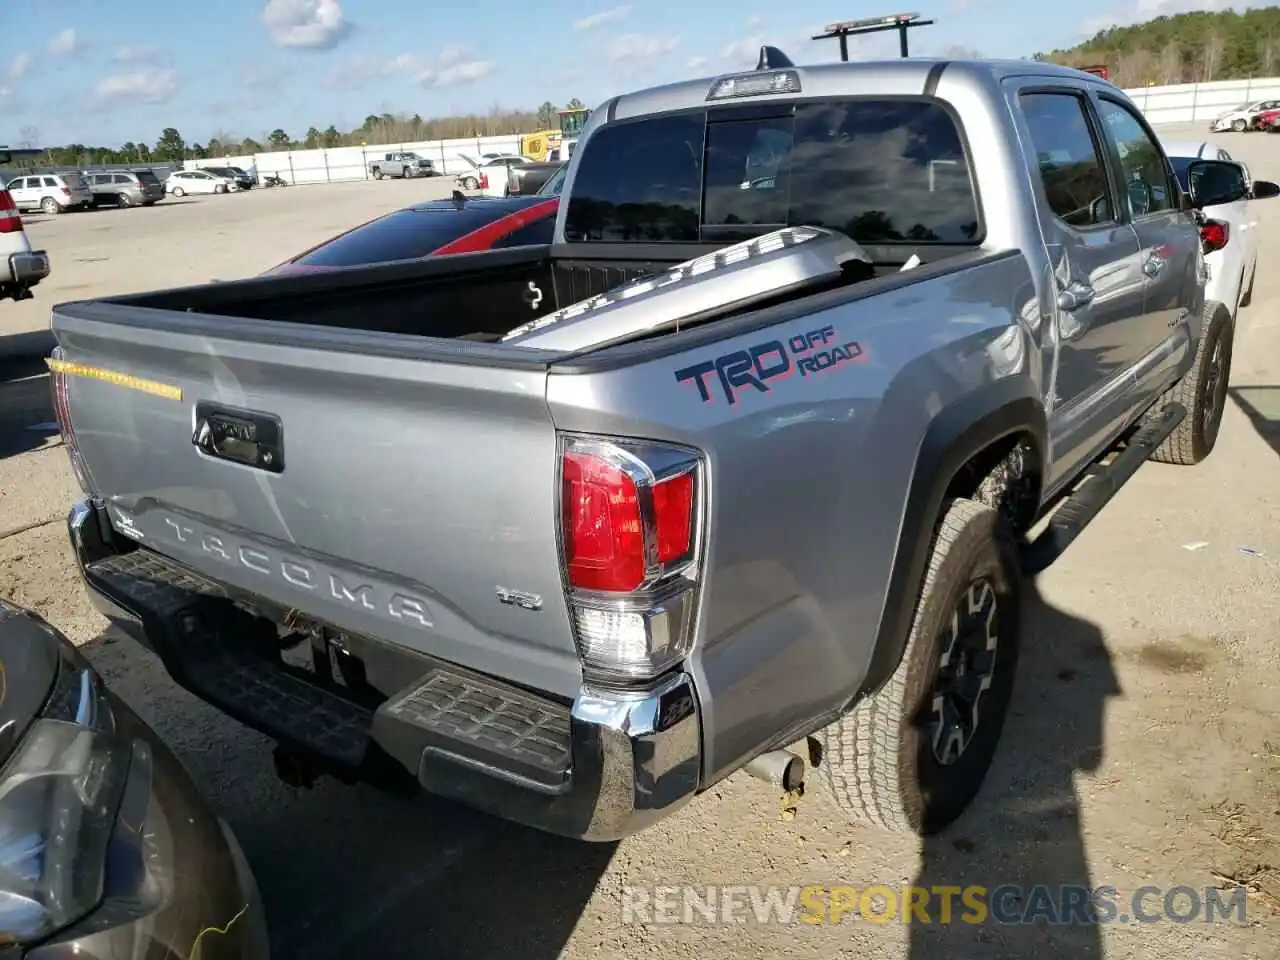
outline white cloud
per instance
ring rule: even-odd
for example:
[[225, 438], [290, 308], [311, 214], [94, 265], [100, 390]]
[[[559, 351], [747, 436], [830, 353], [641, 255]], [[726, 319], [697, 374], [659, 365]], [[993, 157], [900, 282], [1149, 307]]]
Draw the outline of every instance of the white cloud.
[[18, 80], [25, 76], [30, 69], [33, 63], [33, 59], [29, 53], [23, 52], [16, 55], [11, 62], [8, 71], [9, 77], [13, 80]]
[[632, 11], [632, 5], [623, 5], [605, 10], [587, 16], [573, 22], [573, 29], [578, 30], [589, 30], [624, 20]]
[[493, 71], [494, 65], [492, 61], [484, 61], [475, 60], [459, 62], [439, 69], [427, 85], [442, 87], [460, 85], [476, 81], [488, 75]]
[[321, 49], [332, 47], [342, 40], [351, 28], [345, 17], [339, 0], [268, 0], [261, 15], [261, 21], [273, 42], [285, 47]]
[[360, 57], [339, 65], [329, 72], [325, 79], [327, 86], [358, 89], [380, 79], [403, 78], [424, 87], [442, 87], [457, 86], [476, 81], [492, 73], [495, 64], [491, 61], [472, 58], [468, 47], [454, 45], [446, 47], [435, 57], [426, 58], [413, 54], [403, 54], [393, 58]]
[[174, 70], [141, 69], [107, 76], [98, 82], [94, 90], [95, 98], [102, 102], [118, 98], [126, 98], [132, 101], [150, 104], [163, 104], [173, 99], [178, 91], [178, 82]]
[[13, 89], [10, 87], [0, 85], [0, 100], [5, 100], [9, 98], [13, 95]]
[[625, 34], [616, 38], [609, 46], [609, 56], [614, 62], [655, 59], [673, 52], [680, 46], [682, 39], [678, 34], [665, 36], [634, 34]]
[[167, 60], [167, 55], [157, 46], [149, 44], [144, 44], [133, 46], [124, 46], [113, 52], [112, 59], [120, 64], [155, 64]]
[[66, 28], [60, 32], [49, 42], [48, 49], [50, 54], [56, 56], [62, 56], [74, 53], [78, 46], [78, 38], [74, 28]]
[[704, 56], [694, 56], [687, 61], [686, 65], [687, 69], [694, 71], [699, 70], [709, 65], [710, 59]]
[[765, 17], [758, 15], [753, 15], [748, 18], [746, 25], [747, 29], [750, 30], [758, 29], [764, 26], [767, 22]]
[[752, 67], [758, 59], [760, 47], [768, 42], [763, 36], [750, 36], [729, 44], [721, 51], [720, 58], [732, 66]]

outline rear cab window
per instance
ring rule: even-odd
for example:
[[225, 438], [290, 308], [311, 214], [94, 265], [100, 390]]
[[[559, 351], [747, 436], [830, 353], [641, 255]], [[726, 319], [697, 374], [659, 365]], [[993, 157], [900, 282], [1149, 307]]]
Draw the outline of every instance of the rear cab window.
[[603, 127], [585, 143], [568, 204], [564, 239], [573, 242], [721, 243], [742, 239], [788, 225], [812, 225], [840, 231], [859, 243], [976, 245], [984, 239], [980, 210], [962, 134], [953, 115], [938, 101], [926, 98], [850, 98], [841, 100], [795, 101], [712, 108], [619, 122]]

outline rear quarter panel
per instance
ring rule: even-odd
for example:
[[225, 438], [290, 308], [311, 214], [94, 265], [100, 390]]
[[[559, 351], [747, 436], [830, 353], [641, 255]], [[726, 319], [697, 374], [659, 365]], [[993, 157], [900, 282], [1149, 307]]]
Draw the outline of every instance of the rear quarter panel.
[[[855, 300], [847, 289], [802, 301], [811, 308], [746, 332], [754, 320], [728, 321], [723, 340], [681, 350], [693, 331], [669, 335], [664, 342], [675, 351], [634, 365], [551, 374], [547, 391], [552, 417], [559, 430], [668, 440], [701, 448], [708, 458], [708, 550], [693, 665], [704, 715], [705, 783], [729, 773], [763, 745], [790, 742], [817, 728], [847, 704], [866, 675], [898, 548], [908, 492], [926, 430], [934, 417], [962, 398], [1001, 379], [1017, 378], [1028, 394], [1038, 396], [1040, 329], [1021, 318], [1039, 316], [1032, 274], [1023, 256], [1012, 254]], [[706, 396], [680, 371], [774, 342], [789, 353], [790, 369], [764, 386], [727, 393], [715, 375], [706, 376]], [[799, 359], [836, 346], [844, 347], [849, 357], [816, 374], [798, 369]], [[591, 362], [610, 363], [607, 349]]]

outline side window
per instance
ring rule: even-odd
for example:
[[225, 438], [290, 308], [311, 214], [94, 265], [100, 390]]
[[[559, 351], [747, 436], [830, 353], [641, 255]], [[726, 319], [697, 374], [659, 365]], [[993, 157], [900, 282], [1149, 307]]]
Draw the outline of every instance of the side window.
[[52, 177], [44, 177], [43, 180], [44, 186], [50, 188], [58, 188], [58, 183], [56, 179]]
[[499, 240], [493, 244], [493, 249], [502, 249], [527, 245], [546, 245], [552, 243], [556, 217], [549, 216], [540, 218], [517, 229]]
[[1088, 120], [1083, 99], [1071, 93], [1035, 93], [1021, 95], [1021, 106], [1037, 156], [1040, 176], [1049, 207], [1058, 218], [1073, 227], [1084, 228], [1116, 222], [1111, 189], [1102, 155]]
[[1115, 101], [1100, 97], [1098, 103], [1099, 113], [1120, 156], [1123, 176], [1133, 216], [1137, 218], [1178, 208], [1178, 200], [1162, 152], [1130, 109]]
[[6, 189], [10, 191], [18, 190], [23, 188], [24, 182], [23, 178], [16, 178], [7, 184]]
[[113, 177], [113, 182], [119, 184], [129, 184], [133, 182], [128, 175], [122, 174], [115, 174]]

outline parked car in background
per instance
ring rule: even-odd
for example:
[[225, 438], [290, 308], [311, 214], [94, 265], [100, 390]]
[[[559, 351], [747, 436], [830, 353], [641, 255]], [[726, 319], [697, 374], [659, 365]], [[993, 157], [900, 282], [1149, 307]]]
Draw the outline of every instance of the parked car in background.
[[232, 179], [203, 170], [182, 170], [171, 173], [165, 182], [166, 192], [176, 197], [182, 197], [188, 194], [225, 194], [236, 188]]
[[436, 176], [434, 162], [413, 152], [390, 152], [368, 162], [369, 173], [374, 179], [379, 180], [389, 177], [408, 178], [423, 176]]
[[89, 186], [97, 205], [108, 204], [124, 207], [153, 205], [165, 196], [165, 186], [151, 170], [134, 171], [86, 172], [82, 175]]
[[229, 828], [214, 815], [182, 766], [151, 729], [106, 687], [91, 665], [64, 636], [38, 616], [0, 600], [0, 764], [0, 939], [4, 954], [31, 960], [60, 960], [71, 957], [201, 957], [194, 947], [209, 930], [218, 930], [216, 948], [206, 947], [205, 956], [266, 960], [268, 946], [263, 907], [247, 861]]
[[457, 157], [469, 166], [470, 170], [455, 178], [455, 185], [462, 190], [480, 190], [490, 196], [506, 196], [508, 183], [510, 178], [510, 171], [534, 163], [526, 158], [515, 156], [505, 156], [492, 159], [475, 159], [461, 154]]
[[49, 174], [29, 175], [11, 180], [6, 186], [18, 210], [38, 210], [49, 215], [55, 215], [73, 209], [88, 209], [94, 205], [94, 196], [89, 186], [80, 174]]
[[201, 170], [226, 179], [231, 183], [234, 189], [247, 190], [256, 185], [256, 181], [251, 175], [239, 168], [227, 166], [201, 166]]
[[32, 298], [31, 289], [50, 274], [50, 262], [47, 252], [33, 250], [25, 232], [20, 214], [7, 190], [0, 189], [0, 298], [18, 301]]
[[1200, 229], [1209, 275], [1206, 287], [1206, 298], [1226, 305], [1234, 318], [1241, 306], [1249, 306], [1257, 264], [1259, 229], [1257, 202], [1252, 196], [1252, 178], [1246, 165], [1233, 158], [1225, 148], [1211, 141], [1171, 141], [1162, 139], [1161, 144], [1169, 158], [1183, 191], [1192, 194], [1187, 171], [1196, 160], [1208, 159], [1232, 162], [1239, 165], [1250, 188], [1250, 194], [1230, 203], [1207, 206], [1201, 210], [1207, 221]]
[[1265, 110], [1258, 114], [1255, 119], [1255, 128], [1261, 131], [1272, 132], [1276, 132], [1280, 127], [1280, 108]]
[[557, 196], [532, 196], [508, 198], [464, 197], [426, 202], [387, 214], [345, 232], [310, 249], [267, 271], [266, 275], [311, 272], [432, 256], [551, 243], [558, 204]]
[[565, 168], [567, 164], [555, 162], [527, 162], [523, 164], [509, 166], [505, 191], [508, 196], [532, 195], [538, 193], [544, 184], [559, 171]]
[[1229, 131], [1240, 132], [1255, 129], [1258, 115], [1265, 111], [1280, 109], [1280, 99], [1267, 99], [1239, 105], [1216, 116], [1210, 123], [1209, 128], [1211, 132], [1224, 132]]

